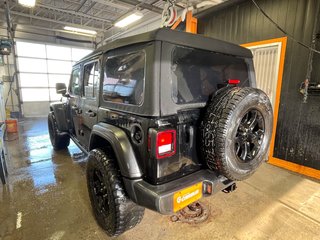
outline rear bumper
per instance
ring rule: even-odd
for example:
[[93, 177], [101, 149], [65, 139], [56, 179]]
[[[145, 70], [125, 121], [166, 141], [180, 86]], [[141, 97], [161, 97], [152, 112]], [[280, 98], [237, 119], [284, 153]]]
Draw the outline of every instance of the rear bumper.
[[147, 208], [158, 212], [162, 214], [170, 214], [174, 213], [173, 209], [174, 193], [175, 193], [200, 182], [204, 182], [212, 184], [212, 194], [203, 194], [203, 196], [209, 196], [223, 190], [233, 184], [234, 182], [229, 180], [222, 176], [217, 177], [213, 171], [207, 170], [199, 170], [199, 171], [170, 182], [164, 184], [158, 185], [152, 185], [140, 179], [138, 180], [132, 180], [124, 178], [124, 181], [127, 192], [132, 201], [138, 204]]

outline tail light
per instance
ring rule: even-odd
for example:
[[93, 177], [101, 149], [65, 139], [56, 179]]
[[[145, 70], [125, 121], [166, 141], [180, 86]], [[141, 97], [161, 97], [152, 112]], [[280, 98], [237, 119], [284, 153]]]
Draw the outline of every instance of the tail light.
[[238, 79], [229, 79], [228, 82], [228, 84], [236, 85], [240, 83], [240, 80]]
[[176, 150], [176, 130], [166, 130], [164, 131], [158, 132], [156, 136], [156, 155], [157, 159], [161, 159], [162, 158], [171, 156], [175, 154]]

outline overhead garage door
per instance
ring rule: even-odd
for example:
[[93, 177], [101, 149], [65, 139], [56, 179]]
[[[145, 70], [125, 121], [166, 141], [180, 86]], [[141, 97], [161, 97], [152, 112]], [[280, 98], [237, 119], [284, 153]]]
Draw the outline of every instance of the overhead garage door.
[[17, 41], [17, 47], [18, 63], [20, 87], [20, 92], [22, 96], [23, 108], [23, 112], [26, 117], [35, 116], [44, 116], [48, 111], [48, 107], [50, 102], [59, 100], [61, 96], [55, 93], [55, 84], [58, 82], [68, 83], [71, 70], [73, 64], [84, 56], [91, 52], [93, 50], [87, 49], [76, 48], [65, 46], [59, 46], [48, 44], [43, 44], [27, 42]]

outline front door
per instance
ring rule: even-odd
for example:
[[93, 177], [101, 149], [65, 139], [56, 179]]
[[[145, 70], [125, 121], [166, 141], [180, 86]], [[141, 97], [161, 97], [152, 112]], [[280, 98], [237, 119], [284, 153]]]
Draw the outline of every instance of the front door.
[[81, 101], [81, 96], [80, 67], [78, 67], [73, 69], [70, 82], [69, 91], [70, 96], [68, 102], [69, 100], [68, 105], [71, 119], [70, 120], [71, 128], [71, 132], [79, 141], [81, 137], [81, 132], [80, 125], [82, 116]]
[[98, 60], [94, 60], [85, 64], [83, 68], [83, 92], [81, 102], [82, 116], [82, 120], [80, 126], [81, 131], [83, 135], [81, 144], [88, 149], [89, 145], [89, 141], [92, 128], [97, 122], [98, 98], [99, 100], [99, 88], [100, 68]]

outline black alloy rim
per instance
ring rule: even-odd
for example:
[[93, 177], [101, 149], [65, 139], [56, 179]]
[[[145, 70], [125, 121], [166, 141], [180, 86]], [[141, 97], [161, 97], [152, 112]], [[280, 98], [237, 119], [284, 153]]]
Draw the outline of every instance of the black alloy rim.
[[260, 149], [262, 144], [265, 131], [265, 126], [263, 117], [260, 111], [253, 109], [248, 110], [243, 117], [237, 130], [235, 141], [235, 151], [237, 156], [242, 162], [246, 162], [250, 161], [256, 157]]
[[97, 170], [94, 170], [93, 177], [93, 191], [94, 197], [98, 206], [98, 210], [102, 215], [107, 216], [109, 212], [109, 208], [108, 193], [107, 188], [103, 181], [103, 177], [101, 171]]

